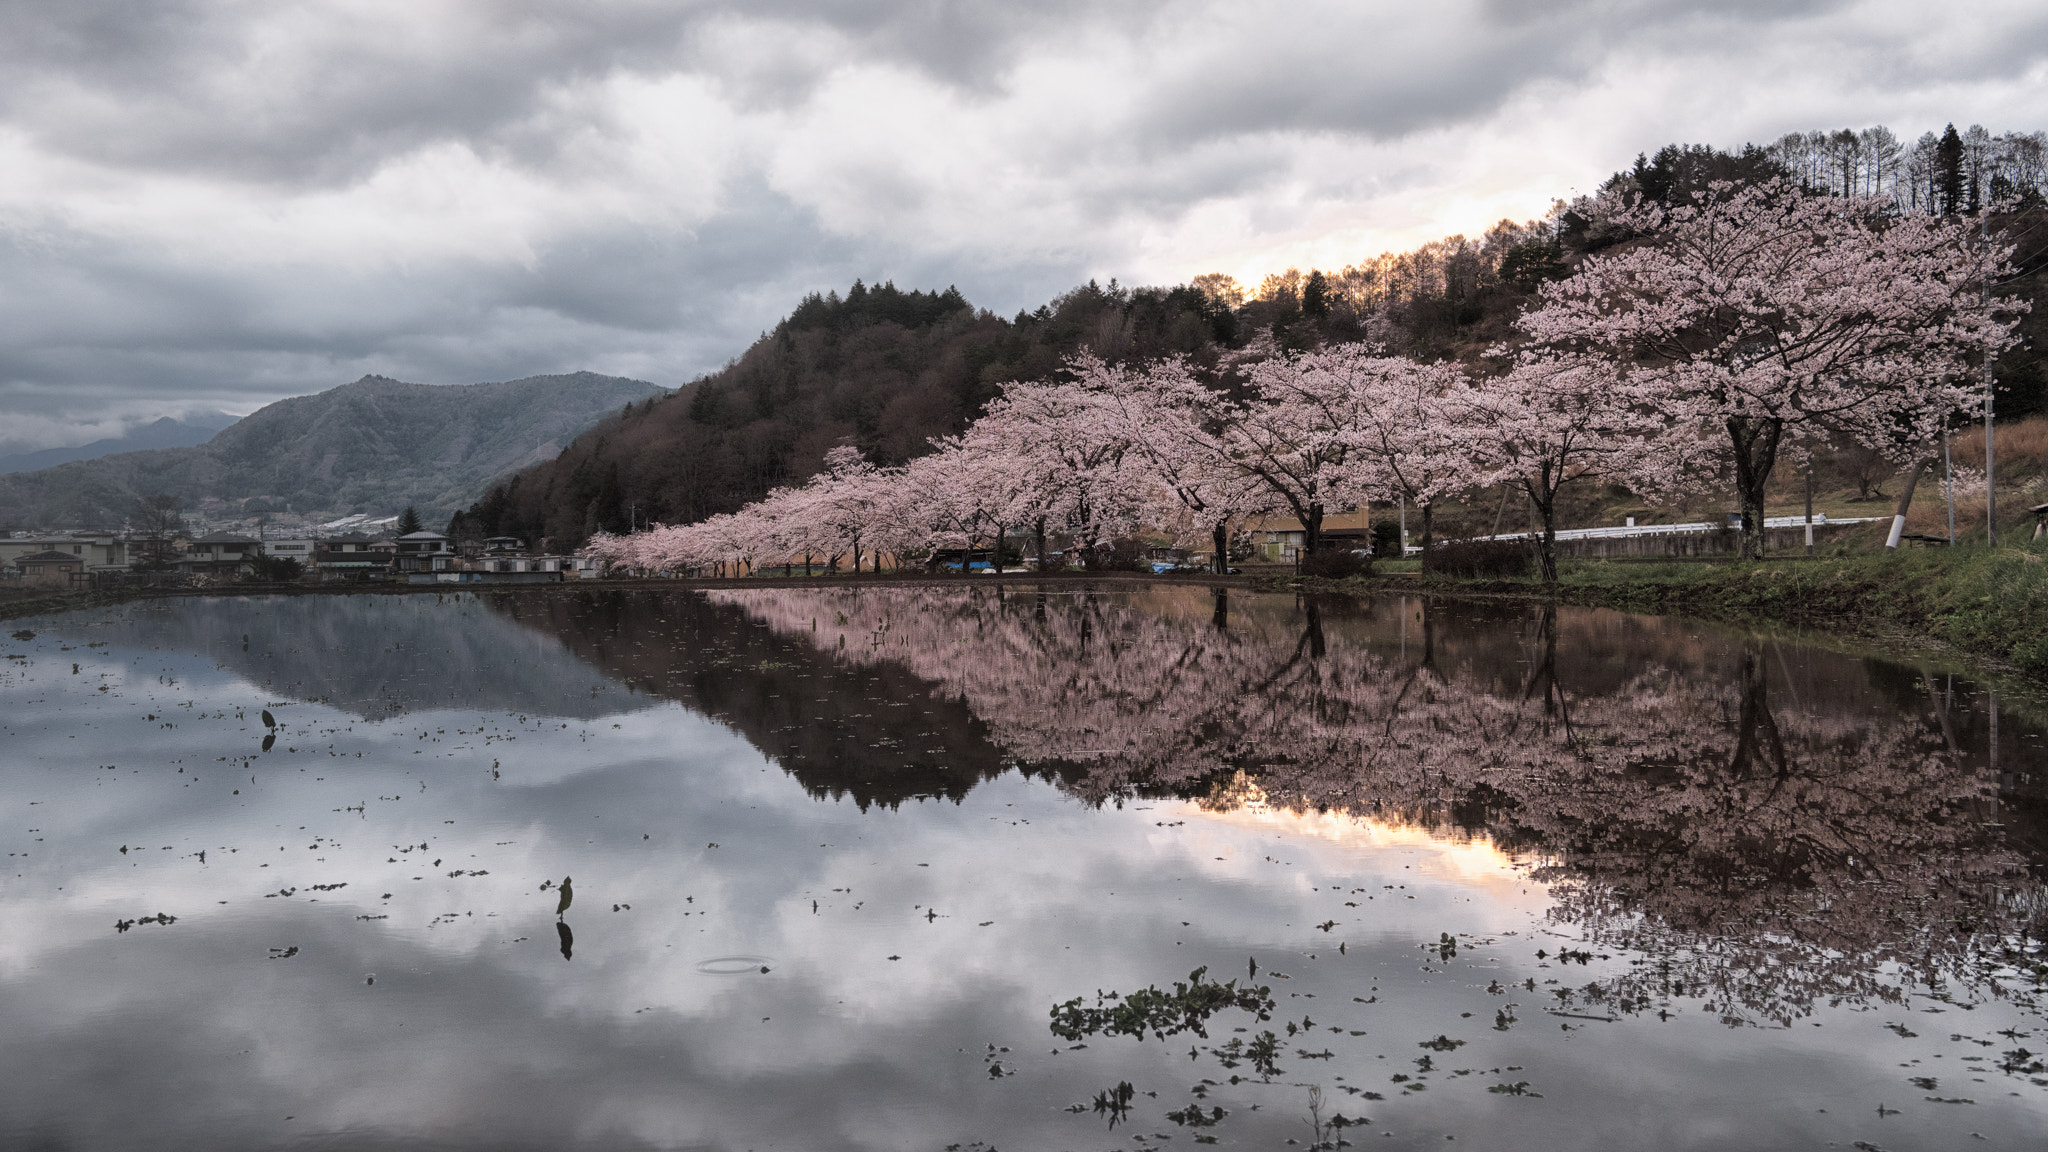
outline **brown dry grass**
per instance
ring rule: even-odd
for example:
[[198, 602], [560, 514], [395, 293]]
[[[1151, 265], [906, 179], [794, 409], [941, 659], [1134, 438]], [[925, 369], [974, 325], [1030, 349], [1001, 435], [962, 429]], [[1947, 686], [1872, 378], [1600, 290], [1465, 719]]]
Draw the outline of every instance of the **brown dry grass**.
[[[2048, 483], [2048, 416], [2037, 415], [1995, 426], [1995, 444], [2002, 539], [2018, 528], [2031, 533], [2032, 518], [2026, 509], [2044, 500], [2043, 489]], [[1939, 463], [1923, 475], [1907, 518], [1907, 531], [1932, 535], [1947, 535], [1947, 512]], [[1957, 493], [1955, 517], [1958, 540], [1983, 539], [1987, 500], [1981, 488]], [[1959, 472], [1981, 476], [1984, 460], [1982, 423], [1956, 430], [1951, 439], [1952, 460]], [[1889, 491], [1896, 492], [1903, 483], [1903, 474], [1887, 482]], [[1892, 511], [1889, 505], [1863, 514], [1885, 515]]]
[[[2010, 482], [2037, 477], [2048, 468], [2048, 416], [2036, 415], [1996, 426], [1994, 447], [2002, 489]], [[1982, 472], [1984, 466], [1983, 431], [1980, 423], [1954, 431], [1952, 435], [1952, 454], [1955, 465]]]

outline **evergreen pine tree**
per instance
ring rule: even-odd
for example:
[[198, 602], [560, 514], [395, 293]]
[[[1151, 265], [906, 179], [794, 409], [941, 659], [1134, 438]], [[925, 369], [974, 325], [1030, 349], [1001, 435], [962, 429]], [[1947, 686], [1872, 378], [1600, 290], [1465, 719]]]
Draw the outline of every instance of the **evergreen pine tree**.
[[1328, 315], [1331, 309], [1329, 280], [1327, 276], [1319, 270], [1312, 270], [1304, 284], [1302, 296], [1302, 310], [1306, 315], [1319, 318]]
[[1943, 214], [1953, 215], [1963, 211], [1964, 183], [1963, 166], [1964, 152], [1962, 140], [1951, 122], [1938, 142], [1936, 154], [1936, 181], [1941, 200]]
[[407, 506], [402, 512], [397, 525], [397, 534], [401, 536], [419, 532], [423, 530], [422, 522], [416, 510], [411, 506]]

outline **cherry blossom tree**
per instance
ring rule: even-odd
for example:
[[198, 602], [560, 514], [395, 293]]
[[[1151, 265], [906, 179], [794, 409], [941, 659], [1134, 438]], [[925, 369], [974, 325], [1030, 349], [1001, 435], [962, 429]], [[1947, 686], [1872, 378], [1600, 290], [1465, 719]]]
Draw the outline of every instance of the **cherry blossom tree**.
[[1227, 571], [1230, 524], [1248, 514], [1272, 511], [1278, 506], [1262, 483], [1235, 462], [1226, 441], [1216, 433], [1233, 417], [1234, 407], [1224, 394], [1200, 382], [1184, 360], [1174, 358], [1137, 370], [1084, 355], [1070, 362], [1074, 390], [1085, 395], [1100, 438], [1119, 445], [1123, 477], [1135, 487], [1144, 513], [1153, 525], [1171, 530], [1184, 542], [1207, 538], [1218, 573]]
[[2014, 302], [1982, 295], [1985, 279], [2006, 273], [2009, 246], [1985, 252], [1962, 220], [1893, 214], [1884, 200], [1818, 194], [1775, 181], [1738, 188], [1719, 181], [1683, 206], [1603, 200], [1596, 212], [1643, 239], [1586, 260], [1575, 276], [1542, 287], [1542, 304], [1516, 321], [1535, 349], [1607, 362], [1654, 393], [1660, 410], [1673, 423], [1704, 423], [1725, 433], [1743, 513], [1743, 557], [1761, 555], [1764, 491], [1787, 438], [1808, 439], [1835, 428], [1879, 449], [1932, 440], [1944, 419], [1973, 399], [1967, 375], [1973, 357], [1993, 355], [2012, 342]]
[[1070, 362], [1070, 371], [1081, 379], [1010, 383], [962, 437], [962, 447], [1018, 482], [1013, 514], [1032, 525], [1040, 563], [1047, 556], [1047, 523], [1056, 524], [1089, 543], [1133, 519], [1133, 506], [1142, 496], [1143, 481], [1126, 467], [1133, 440], [1130, 427], [1114, 419], [1098, 381], [1122, 374], [1089, 354]]
[[1380, 487], [1383, 476], [1360, 471], [1355, 435], [1370, 401], [1377, 359], [1362, 345], [1344, 345], [1331, 349], [1277, 356], [1252, 364], [1247, 374], [1247, 399], [1220, 413], [1222, 425], [1217, 435], [1224, 458], [1245, 476], [1256, 480], [1289, 509], [1303, 527], [1305, 552], [1322, 551], [1322, 525], [1326, 512], [1352, 506]]
[[1370, 493], [1385, 490], [1387, 476], [1379, 458], [1362, 449], [1362, 431], [1393, 380], [1427, 370], [1406, 360], [1382, 356], [1376, 346], [1348, 344], [1297, 354], [1278, 354], [1268, 341], [1253, 346], [1233, 363], [1244, 370], [1243, 386], [1229, 391], [1211, 388], [1195, 378], [1185, 362], [1170, 359], [1130, 378], [1120, 419], [1143, 432], [1133, 438], [1150, 456], [1155, 476], [1188, 508], [1225, 507], [1248, 512], [1290, 512], [1303, 526], [1306, 551], [1313, 553], [1322, 549], [1322, 522], [1327, 511], [1353, 506]]
[[1547, 584], [1556, 582], [1556, 516], [1559, 493], [1569, 484], [1599, 480], [1623, 480], [1639, 492], [1673, 492], [1686, 484], [1692, 459], [1708, 446], [1692, 425], [1672, 426], [1656, 413], [1646, 384], [1629, 379], [1612, 365], [1589, 357], [1562, 357], [1538, 354], [1524, 357], [1507, 375], [1459, 389], [1448, 403], [1455, 411], [1446, 426], [1455, 430], [1481, 483], [1507, 484], [1526, 493], [1542, 521], [1537, 547], [1542, 577]]
[[910, 461], [894, 484], [893, 508], [901, 531], [922, 537], [928, 544], [960, 546], [972, 551], [987, 539], [999, 557], [1004, 528], [1023, 521], [1032, 506], [1030, 502], [1032, 472], [1028, 462], [1007, 454], [977, 452], [961, 437], [933, 439], [934, 452]]
[[1370, 356], [1367, 345], [1350, 345], [1351, 363], [1365, 362], [1364, 370], [1346, 373], [1345, 383], [1362, 394], [1347, 407], [1353, 445], [1388, 494], [1400, 494], [1422, 510], [1421, 548], [1424, 568], [1430, 567], [1435, 501], [1474, 485], [1473, 438], [1466, 433], [1468, 390], [1462, 372], [1446, 364], [1421, 365], [1403, 359]]
[[826, 469], [806, 486], [813, 491], [812, 506], [818, 518], [851, 555], [853, 571], [860, 572], [863, 543], [873, 544], [885, 531], [891, 519], [886, 513], [890, 477], [865, 458], [856, 447], [842, 444], [826, 453]]

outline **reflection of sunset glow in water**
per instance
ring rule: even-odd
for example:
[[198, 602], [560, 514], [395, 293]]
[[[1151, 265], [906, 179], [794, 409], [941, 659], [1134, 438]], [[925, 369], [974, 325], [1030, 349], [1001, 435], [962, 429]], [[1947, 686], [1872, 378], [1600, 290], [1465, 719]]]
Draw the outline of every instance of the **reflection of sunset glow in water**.
[[1485, 889], [1495, 896], [1510, 896], [1532, 887], [1520, 870], [1527, 864], [1499, 850], [1486, 836], [1450, 836], [1413, 823], [1395, 822], [1337, 811], [1296, 810], [1269, 804], [1257, 783], [1240, 774], [1227, 787], [1228, 803], [1211, 798], [1184, 802], [1178, 810], [1185, 818], [1222, 826], [1268, 832], [1300, 840], [1317, 841], [1369, 853], [1402, 852], [1413, 858], [1411, 866], [1418, 874]]

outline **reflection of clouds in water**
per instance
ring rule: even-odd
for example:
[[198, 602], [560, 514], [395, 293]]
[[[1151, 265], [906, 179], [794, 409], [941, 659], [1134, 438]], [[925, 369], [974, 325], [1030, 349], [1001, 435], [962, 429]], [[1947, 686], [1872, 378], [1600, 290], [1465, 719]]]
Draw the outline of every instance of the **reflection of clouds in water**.
[[[1173, 981], [1200, 964], [1230, 975], [1258, 954], [1292, 1020], [1313, 1013], [1336, 1061], [1285, 1060], [1292, 1081], [1338, 1075], [1366, 1084], [1440, 1032], [1469, 1041], [1458, 1066], [1525, 1064], [1548, 1109], [1492, 1098], [1475, 1077], [1365, 1109], [1406, 1138], [1543, 1148], [1605, 1143], [1704, 1148], [1693, 1121], [1751, 1101], [1714, 1139], [1768, 1147], [1765, 1131], [1842, 1138], [1814, 1109], [1841, 1113], [1939, 1039], [1897, 1040], [1874, 1014], [1843, 1013], [1763, 1045], [1704, 1016], [1560, 1032], [1534, 995], [1519, 994], [1526, 1026], [1494, 1034], [1490, 979], [1608, 980], [1602, 968], [1540, 967], [1528, 908], [1503, 896], [1520, 878], [1485, 844], [1435, 838], [1413, 826], [1271, 807], [1200, 813], [1169, 799], [1094, 810], [1014, 773], [985, 780], [954, 800], [872, 807], [815, 798], [738, 737], [772, 729], [758, 718], [722, 725], [669, 705], [584, 722], [448, 708], [371, 724], [320, 703], [278, 708], [283, 751], [242, 766], [261, 721], [233, 713], [254, 689], [204, 658], [184, 657], [173, 688], [133, 651], [102, 650], [70, 678], [71, 653], [37, 655], [33, 681], [0, 682], [10, 756], [0, 764], [0, 796], [34, 798], [42, 836], [20, 878], [0, 878], [0, 1030], [0, 1136], [43, 1131], [84, 1146], [264, 1145], [347, 1131], [361, 1145], [430, 1142], [452, 1147], [794, 1147], [1095, 1146], [1096, 1128], [1057, 1109], [1126, 1078], [1146, 1092], [1134, 1130], [1159, 1131], [1192, 1076], [1185, 1051], [1131, 1042], [1053, 1054], [1044, 1011], [1077, 994]], [[1299, 1134], [1298, 1087], [1217, 1088], [1232, 1138], [1265, 1145]], [[815, 700], [848, 684], [801, 664], [753, 684], [781, 694], [763, 712], [783, 724], [865, 710]], [[2024, 1140], [2033, 1102], [1972, 1112], [1974, 1130]], [[1938, 1144], [1947, 1115], [1893, 1117], [1890, 1139]], [[574, 876], [572, 963], [553, 928], [562, 876]], [[1459, 934], [1463, 968], [1417, 967], [1441, 932]], [[130, 668], [135, 689], [95, 692], [93, 663]], [[2022, 1022], [1992, 1004], [1967, 1020], [1980, 1033]], [[978, 1053], [993, 1042], [1018, 1075], [991, 1080]], [[161, 910], [180, 919], [115, 934], [113, 920]], [[122, 770], [78, 769], [78, 734]], [[702, 965], [739, 957], [772, 968], [712, 976]], [[601, 631], [570, 637], [579, 652], [618, 641]], [[1334, 653], [1353, 626], [1325, 620]], [[1365, 901], [1391, 883], [1402, 899]], [[849, 772], [887, 764], [879, 750]]]
[[586, 719], [650, 706], [652, 702], [608, 681], [604, 674], [575, 659], [559, 638], [515, 625], [474, 594], [429, 593], [192, 598], [137, 603], [103, 613], [80, 613], [47, 622], [54, 638], [101, 641], [128, 648], [204, 654], [275, 696], [322, 702], [368, 719], [447, 706]]
[[[1141, 837], [1102, 836], [1104, 820], [1013, 780], [990, 788], [978, 807], [929, 806], [876, 817], [845, 803], [821, 805], [782, 784], [764, 792], [758, 759], [726, 737], [723, 754], [700, 755], [681, 772], [661, 761], [610, 763], [541, 789], [458, 791], [454, 764], [426, 776], [428, 795], [464, 813], [453, 830], [435, 824], [443, 808], [395, 829], [391, 807], [337, 817], [301, 783], [298, 798], [185, 834], [230, 844], [298, 817], [291, 849], [317, 835], [345, 841], [319, 872], [320, 882], [377, 875], [390, 846], [424, 828], [436, 854], [486, 853], [517, 830], [525, 867], [487, 858], [492, 877], [438, 884], [460, 901], [415, 897], [384, 904], [360, 881], [314, 905], [299, 901], [262, 900], [247, 859], [237, 855], [176, 881], [178, 865], [158, 862], [107, 880], [192, 908], [170, 936], [114, 939], [97, 915], [79, 914], [75, 939], [30, 935], [35, 998], [123, 1024], [101, 1030], [57, 1013], [22, 1031], [62, 1069], [94, 1068], [95, 1095], [114, 1086], [151, 1110], [153, 1138], [184, 1128], [264, 1139], [271, 1112], [315, 1128], [427, 1133], [456, 1144], [575, 1143], [594, 1128], [665, 1147], [687, 1139], [738, 1148], [777, 1138], [803, 1147], [830, 1146], [844, 1129], [869, 1132], [867, 1147], [891, 1147], [929, 1121], [933, 1137], [1067, 1130], [1042, 1116], [1044, 1096], [1085, 1094], [1101, 1070], [1078, 1066], [1066, 1088], [1052, 1065], [1032, 1070], [1037, 1086], [1005, 1095], [956, 1082], [955, 1050], [996, 1040], [1035, 1050], [1046, 999], [1108, 976], [1127, 983], [1185, 962], [1159, 931], [1201, 941], [1154, 912], [1198, 891], [1175, 881]], [[537, 886], [565, 863], [583, 889], [577, 908], [627, 898], [633, 912], [585, 911], [578, 920], [573, 983], [548, 932], [556, 899]], [[260, 1074], [233, 1062], [162, 1102], [145, 1085], [195, 1047], [264, 1053]], [[1277, 905], [1249, 888], [1201, 900], [1208, 931], [1262, 933]], [[760, 980], [702, 976], [698, 961], [735, 954], [792, 956]], [[633, 717], [623, 735], [716, 738], [700, 721], [670, 711]], [[1067, 891], [1077, 870], [1130, 902], [1076, 910]], [[24, 1069], [16, 1083], [44, 1086], [46, 1115], [62, 1118], [89, 1101]], [[641, 814], [618, 840], [579, 846], [592, 823]], [[520, 751], [544, 761], [572, 754], [581, 742], [560, 734]], [[266, 971], [265, 949], [289, 945], [301, 952]], [[934, 1115], [934, 1084], [965, 1095]], [[207, 899], [225, 889], [236, 898], [227, 912], [211, 911]], [[1120, 818], [1149, 828], [1147, 813]]]

